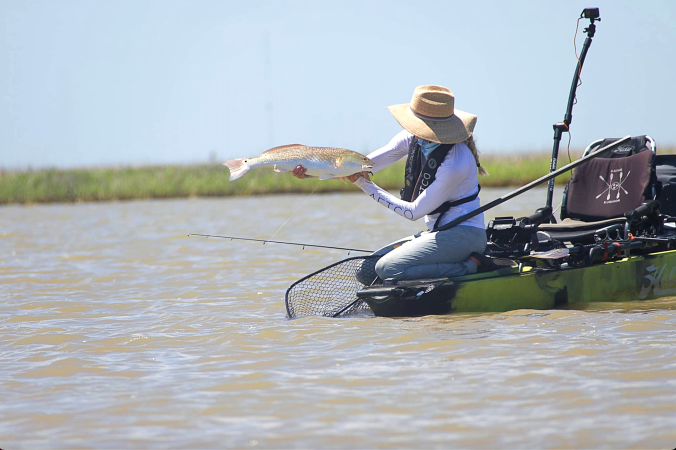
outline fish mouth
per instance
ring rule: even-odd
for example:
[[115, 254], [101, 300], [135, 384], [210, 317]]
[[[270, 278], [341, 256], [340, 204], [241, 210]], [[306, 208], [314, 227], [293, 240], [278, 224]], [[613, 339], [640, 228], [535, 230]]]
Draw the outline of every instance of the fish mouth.
[[371, 171], [373, 169], [374, 165], [375, 164], [362, 164], [362, 171]]

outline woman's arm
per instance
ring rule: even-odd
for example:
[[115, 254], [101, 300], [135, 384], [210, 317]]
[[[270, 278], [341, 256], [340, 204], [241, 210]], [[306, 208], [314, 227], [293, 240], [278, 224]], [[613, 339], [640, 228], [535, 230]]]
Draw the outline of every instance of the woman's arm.
[[376, 172], [394, 163], [407, 156], [411, 140], [415, 138], [408, 131], [403, 130], [392, 138], [388, 144], [373, 152], [367, 155], [374, 163], [374, 167], [371, 172]]
[[458, 187], [466, 175], [466, 170], [452, 163], [451, 158], [446, 158], [439, 167], [435, 179], [425, 191], [413, 202], [406, 202], [392, 195], [364, 177], [359, 177], [354, 183], [381, 205], [410, 220], [415, 221], [429, 214], [449, 199], [451, 193], [457, 192]]

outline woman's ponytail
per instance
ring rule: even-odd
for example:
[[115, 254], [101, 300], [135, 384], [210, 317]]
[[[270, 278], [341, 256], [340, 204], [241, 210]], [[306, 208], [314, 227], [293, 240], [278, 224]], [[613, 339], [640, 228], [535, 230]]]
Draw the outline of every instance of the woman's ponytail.
[[484, 176], [488, 175], [487, 171], [481, 166], [480, 162], [479, 153], [476, 146], [473, 136], [470, 136], [465, 142], [471, 151], [475, 159], [479, 174]]

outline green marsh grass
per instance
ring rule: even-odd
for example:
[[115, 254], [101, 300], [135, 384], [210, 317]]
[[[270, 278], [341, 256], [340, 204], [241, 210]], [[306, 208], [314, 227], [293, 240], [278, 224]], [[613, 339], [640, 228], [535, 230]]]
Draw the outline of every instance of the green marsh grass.
[[[199, 165], [66, 169], [53, 169], [18, 171], [0, 170], [0, 204], [17, 203], [82, 202], [160, 198], [241, 196], [289, 193], [310, 193], [314, 188], [316, 193], [347, 191], [357, 192], [356, 187], [338, 180], [319, 181], [315, 179], [298, 180], [289, 173], [276, 173], [269, 169], [255, 169], [235, 182], [229, 182], [229, 169], [219, 164]], [[500, 156], [488, 154], [482, 154], [482, 165], [489, 172], [489, 176], [480, 178], [481, 187], [516, 187], [524, 185], [548, 173], [549, 169], [549, 155], [540, 153], [521, 156]], [[383, 188], [396, 191], [402, 186], [404, 163], [398, 163], [375, 174], [374, 181]], [[557, 178], [557, 184], [565, 184], [570, 177], [570, 172]], [[568, 164], [568, 156], [562, 151], [558, 167]], [[580, 156], [574, 155], [573, 160]]]

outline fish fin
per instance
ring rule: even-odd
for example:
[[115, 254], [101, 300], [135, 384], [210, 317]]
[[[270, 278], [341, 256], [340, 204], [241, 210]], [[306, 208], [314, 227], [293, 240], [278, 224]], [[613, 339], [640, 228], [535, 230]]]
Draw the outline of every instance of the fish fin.
[[319, 180], [328, 180], [334, 178], [334, 175], [332, 174], [326, 174], [328, 175], [324, 175], [320, 177], [319, 176]]
[[340, 181], [341, 179], [345, 185], [347, 185], [347, 181], [346, 177], [340, 177]]
[[272, 148], [267, 150], [262, 153], [261, 154], [261, 155], [265, 153], [271, 152], [293, 147], [304, 147], [304, 145], [300, 144], [288, 144], [290, 145], [285, 145]]
[[339, 168], [342, 166], [342, 154], [337, 158], [336, 159], [334, 165], [334, 167]]
[[280, 168], [276, 165], [275, 164], [273, 169], [274, 171], [279, 173], [283, 172], [287, 172], [290, 170], [288, 169]]
[[229, 168], [230, 172], [230, 176], [229, 181], [233, 181], [241, 177], [247, 173], [251, 168], [248, 166], [246, 157], [241, 159], [228, 160], [222, 164], [225, 165]]

